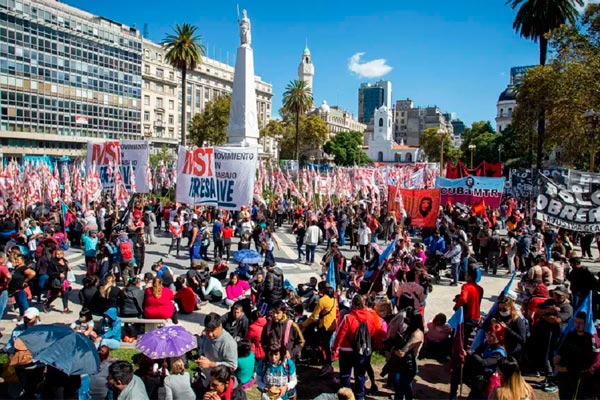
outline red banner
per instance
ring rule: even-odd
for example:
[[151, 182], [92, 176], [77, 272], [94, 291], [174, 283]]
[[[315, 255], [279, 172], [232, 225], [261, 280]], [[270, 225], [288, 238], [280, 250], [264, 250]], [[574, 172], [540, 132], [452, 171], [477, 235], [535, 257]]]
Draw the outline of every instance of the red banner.
[[402, 202], [407, 215], [411, 217], [413, 226], [420, 227], [435, 227], [439, 211], [441, 195], [441, 189], [398, 189], [399, 193], [402, 197]]

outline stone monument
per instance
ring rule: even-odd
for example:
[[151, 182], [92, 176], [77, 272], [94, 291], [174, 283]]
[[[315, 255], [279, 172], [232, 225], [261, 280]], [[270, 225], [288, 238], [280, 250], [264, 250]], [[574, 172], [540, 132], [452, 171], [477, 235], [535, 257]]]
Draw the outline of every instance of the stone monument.
[[251, 25], [245, 9], [243, 10], [241, 20], [239, 21], [240, 37], [240, 45], [237, 51], [230, 110], [229, 121], [227, 132], [228, 144], [236, 146], [253, 147], [258, 146], [259, 133], [257, 115], [255, 80], [253, 58], [253, 51], [251, 47]]

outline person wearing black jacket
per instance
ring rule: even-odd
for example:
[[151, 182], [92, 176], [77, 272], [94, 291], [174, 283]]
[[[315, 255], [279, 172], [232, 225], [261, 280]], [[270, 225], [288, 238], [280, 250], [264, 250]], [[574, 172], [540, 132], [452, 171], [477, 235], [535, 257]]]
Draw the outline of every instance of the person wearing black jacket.
[[63, 313], [67, 314], [72, 312], [68, 307], [70, 285], [65, 284], [69, 268], [67, 260], [64, 257], [64, 252], [61, 250], [56, 250], [54, 258], [48, 267], [48, 288], [50, 292], [50, 296], [43, 305], [43, 311], [47, 313], [51, 310], [51, 305], [54, 300], [59, 297], [62, 297], [63, 309]]
[[232, 306], [230, 311], [222, 317], [223, 323], [223, 328], [237, 341], [243, 340], [248, 330], [249, 325], [249, 321], [247, 317], [244, 313], [242, 304], [238, 302]]
[[120, 294], [118, 303], [119, 307], [119, 316], [127, 318], [137, 318], [143, 316], [144, 291], [143, 289], [144, 281], [137, 277], [130, 281], [127, 287]]
[[523, 355], [523, 347], [527, 338], [527, 329], [525, 317], [520, 316], [515, 306], [516, 294], [511, 291], [506, 296], [501, 295], [498, 300], [498, 308], [492, 315], [488, 323], [484, 325], [484, 328], [488, 328], [492, 320], [495, 320], [505, 328], [505, 346], [507, 354], [514, 357], [520, 363]]
[[569, 260], [569, 262], [572, 268], [570, 272], [565, 276], [571, 284], [572, 302], [573, 309], [577, 310], [578, 308], [590, 291], [594, 289], [596, 280], [591, 271], [586, 267], [581, 265], [581, 259], [578, 257], [574, 257]]
[[268, 262], [266, 266], [267, 272], [265, 278], [265, 282], [263, 286], [263, 291], [262, 295], [263, 299], [263, 302], [270, 306], [283, 299], [283, 288], [284, 278], [283, 273], [281, 269], [269, 263]]

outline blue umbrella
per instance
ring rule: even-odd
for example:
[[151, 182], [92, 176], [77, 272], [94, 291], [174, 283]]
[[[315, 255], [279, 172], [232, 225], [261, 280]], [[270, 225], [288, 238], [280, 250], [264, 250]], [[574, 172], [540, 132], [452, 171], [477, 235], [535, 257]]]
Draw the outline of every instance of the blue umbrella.
[[93, 374], [98, 372], [100, 363], [96, 347], [90, 339], [81, 333], [77, 333], [68, 327], [56, 325], [36, 325], [23, 332], [19, 337], [31, 353], [33, 359], [56, 368], [69, 375]]
[[243, 249], [233, 253], [233, 258], [235, 262], [242, 263], [251, 265], [254, 264], [258, 264], [262, 263], [262, 256], [257, 252], [253, 250], [249, 249]]

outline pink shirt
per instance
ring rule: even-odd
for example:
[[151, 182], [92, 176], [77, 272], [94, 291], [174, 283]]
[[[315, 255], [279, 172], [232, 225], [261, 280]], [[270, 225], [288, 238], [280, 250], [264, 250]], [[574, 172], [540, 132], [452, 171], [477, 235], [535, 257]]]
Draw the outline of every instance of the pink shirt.
[[231, 300], [236, 299], [243, 296], [250, 288], [248, 282], [244, 280], [239, 279], [235, 285], [229, 284], [226, 285], [226, 290], [227, 298]]
[[447, 323], [443, 325], [439, 326], [434, 325], [433, 322], [427, 322], [427, 328], [428, 330], [426, 336], [427, 341], [436, 342], [441, 342], [448, 339], [450, 337], [452, 330], [451, 326]]

